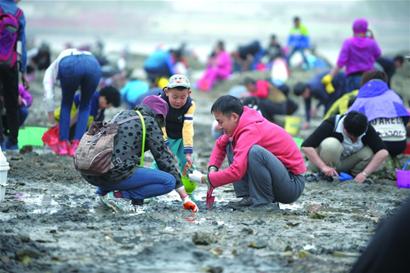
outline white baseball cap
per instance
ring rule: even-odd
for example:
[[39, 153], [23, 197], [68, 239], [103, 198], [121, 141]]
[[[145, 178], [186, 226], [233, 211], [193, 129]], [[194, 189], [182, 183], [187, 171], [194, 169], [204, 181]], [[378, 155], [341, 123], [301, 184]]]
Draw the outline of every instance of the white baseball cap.
[[181, 74], [174, 74], [176, 75], [172, 75], [169, 79], [169, 81], [167, 85], [167, 88], [183, 87], [189, 89], [191, 88], [190, 83], [190, 82], [186, 76]]

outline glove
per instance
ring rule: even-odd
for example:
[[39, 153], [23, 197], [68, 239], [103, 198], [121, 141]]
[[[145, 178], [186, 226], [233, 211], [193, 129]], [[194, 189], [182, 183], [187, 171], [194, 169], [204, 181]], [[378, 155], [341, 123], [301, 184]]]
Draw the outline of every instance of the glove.
[[329, 94], [331, 94], [335, 92], [335, 89], [332, 83], [333, 77], [329, 74], [328, 74], [324, 76], [321, 81], [324, 84], [326, 92]]
[[208, 176], [196, 170], [194, 170], [194, 172], [188, 175], [190, 180], [197, 183], [205, 184], [209, 189], [211, 186], [211, 185], [208, 179]]
[[186, 196], [183, 200], [183, 208], [187, 210], [189, 210], [195, 213], [198, 212], [198, 206], [191, 200], [189, 196]]

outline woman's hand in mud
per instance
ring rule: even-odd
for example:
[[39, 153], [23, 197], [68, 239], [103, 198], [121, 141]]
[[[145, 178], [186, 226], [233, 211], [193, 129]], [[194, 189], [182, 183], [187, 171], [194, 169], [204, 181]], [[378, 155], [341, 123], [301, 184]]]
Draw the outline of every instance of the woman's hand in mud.
[[355, 181], [359, 183], [363, 183], [366, 179], [366, 175], [362, 172], [357, 175], [356, 176], [354, 179]]
[[189, 196], [186, 196], [183, 200], [183, 208], [187, 210], [189, 210], [195, 213], [198, 212], [198, 207], [195, 203], [195, 202], [192, 201]]
[[335, 168], [329, 167], [330, 166], [326, 166], [321, 169], [321, 172], [327, 176], [333, 177], [334, 176], [339, 176]]

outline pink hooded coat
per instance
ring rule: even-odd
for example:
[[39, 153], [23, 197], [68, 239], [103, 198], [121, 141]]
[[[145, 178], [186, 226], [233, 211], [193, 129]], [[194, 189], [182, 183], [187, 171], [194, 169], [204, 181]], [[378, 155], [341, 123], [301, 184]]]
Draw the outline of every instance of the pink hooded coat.
[[233, 151], [234, 155], [232, 164], [226, 169], [210, 173], [209, 178], [213, 187], [217, 187], [241, 180], [248, 168], [248, 153], [253, 145], [260, 145], [269, 151], [278, 158], [289, 171], [295, 175], [303, 174], [306, 170], [305, 162], [301, 153], [291, 136], [282, 128], [275, 124], [270, 122], [264, 118], [256, 111], [245, 106], [237, 127], [234, 132], [231, 138], [225, 134], [218, 138], [215, 145], [210, 158], [209, 165], [220, 167], [226, 155], [226, 147], [232, 138]]

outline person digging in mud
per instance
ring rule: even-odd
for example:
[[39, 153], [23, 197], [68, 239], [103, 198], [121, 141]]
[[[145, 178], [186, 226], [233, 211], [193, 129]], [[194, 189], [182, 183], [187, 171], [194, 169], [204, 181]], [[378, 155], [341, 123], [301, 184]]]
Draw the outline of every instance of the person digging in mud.
[[[44, 100], [46, 104], [49, 123], [54, 124], [54, 111], [55, 107], [54, 96], [54, 88], [59, 80], [62, 92], [61, 105], [61, 111], [59, 123], [59, 140], [57, 154], [73, 156], [81, 138], [85, 132], [90, 112], [90, 105], [93, 95], [96, 90], [101, 77], [101, 68], [96, 58], [89, 51], [82, 51], [72, 48], [61, 52], [57, 58], [45, 71], [43, 82], [44, 90]], [[81, 98], [79, 103], [78, 112], [78, 116], [75, 128], [75, 132], [72, 142], [69, 141], [70, 121], [70, 113], [74, 99], [75, 94], [78, 89], [80, 89]]]
[[[118, 134], [115, 136], [112, 163], [116, 163], [113, 168], [107, 172], [99, 176], [86, 175], [80, 171], [83, 178], [89, 183], [98, 187], [97, 192], [102, 203], [116, 211], [135, 211], [137, 205], [142, 205], [145, 199], [166, 194], [175, 189], [183, 202], [183, 207], [194, 212], [198, 212], [198, 207], [188, 196], [182, 183], [176, 160], [164, 141], [161, 126], [164, 122], [168, 111], [168, 104], [158, 96], [147, 96], [136, 109], [140, 112], [144, 120], [146, 129], [145, 144], [145, 151], [149, 150], [152, 154], [160, 170], [150, 168], [138, 167], [142, 156], [140, 158], [142, 147], [142, 124], [140, 118], [135, 118], [119, 125]], [[137, 116], [137, 112], [133, 110], [124, 110], [114, 117], [116, 122]], [[122, 165], [117, 162], [124, 162]]]
[[319, 127], [302, 143], [302, 149], [309, 161], [308, 168], [314, 172], [319, 172], [320, 176], [332, 182], [334, 176], [338, 176], [338, 172], [345, 172], [355, 176], [354, 180], [362, 184], [369, 175], [380, 167], [388, 156], [388, 152], [383, 142], [371, 124], [369, 124], [366, 116], [356, 111], [352, 111], [345, 115], [337, 115], [323, 121]]
[[373, 70], [363, 74], [362, 83], [355, 101], [348, 110], [362, 112], [368, 119], [382, 140], [391, 157], [394, 158], [405, 151], [406, 147], [406, 126], [409, 120], [410, 115], [405, 106], [402, 100], [397, 93], [388, 86], [388, 76], [382, 71]]
[[[303, 192], [305, 183], [303, 174], [306, 170], [302, 154], [290, 135], [282, 128], [275, 124], [270, 122], [255, 110], [244, 106], [239, 99], [232, 96], [227, 95], [218, 98], [212, 106], [211, 110], [220, 127], [224, 129], [224, 134], [216, 140], [208, 165], [208, 175], [203, 175], [200, 180], [211, 188], [215, 188], [232, 183], [237, 197], [243, 197], [239, 202], [230, 202], [228, 206], [235, 209], [246, 207], [274, 209], [278, 208], [277, 202], [290, 203], [296, 201]], [[219, 170], [226, 155], [230, 164], [227, 169]]]
[[[87, 128], [95, 121], [104, 121], [105, 117], [105, 111], [113, 107], [118, 108], [121, 104], [121, 97], [119, 91], [115, 87], [111, 86], [107, 86], [94, 93], [91, 99], [90, 104], [90, 113], [87, 124]], [[81, 96], [78, 92], [74, 97], [74, 99], [70, 114], [70, 124], [69, 139], [72, 140], [74, 136], [77, 120], [79, 115], [78, 110], [81, 100]], [[61, 107], [57, 107], [54, 112], [54, 118], [57, 124], [59, 122], [61, 111]]]

